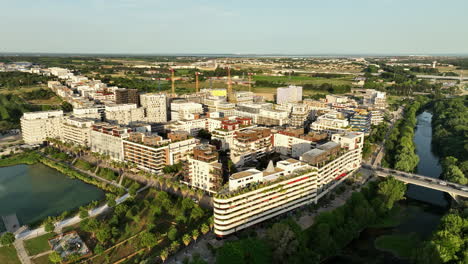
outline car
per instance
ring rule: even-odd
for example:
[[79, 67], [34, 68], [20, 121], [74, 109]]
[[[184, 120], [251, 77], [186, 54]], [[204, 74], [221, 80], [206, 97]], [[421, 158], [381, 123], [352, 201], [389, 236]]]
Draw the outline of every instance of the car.
[[439, 184], [445, 186], [447, 185], [447, 183], [442, 181], [440, 181]]
[[468, 191], [468, 187], [462, 187], [461, 190], [464, 191]]

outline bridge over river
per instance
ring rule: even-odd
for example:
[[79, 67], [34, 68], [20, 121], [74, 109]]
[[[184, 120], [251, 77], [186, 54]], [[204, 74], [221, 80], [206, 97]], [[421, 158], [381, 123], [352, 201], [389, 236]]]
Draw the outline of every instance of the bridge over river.
[[363, 164], [362, 167], [366, 169], [374, 171], [375, 174], [381, 177], [393, 176], [395, 178], [405, 183], [408, 183], [440, 191], [446, 192], [452, 196], [456, 201], [458, 197], [468, 198], [468, 186], [458, 184], [454, 183], [431, 177], [416, 174], [385, 168], [379, 166], [375, 166], [368, 164]]

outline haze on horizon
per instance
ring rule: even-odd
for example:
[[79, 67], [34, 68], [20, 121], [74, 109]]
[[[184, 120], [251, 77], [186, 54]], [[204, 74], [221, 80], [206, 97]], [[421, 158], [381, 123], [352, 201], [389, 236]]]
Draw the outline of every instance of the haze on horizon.
[[13, 1], [0, 0], [2, 15], [0, 22], [0, 52], [94, 53], [185, 53], [302, 54], [468, 54], [468, 20], [466, 16], [468, 1], [464, 0], [414, 0], [410, 1], [398, 0], [340, 0], [320, 1], [316, 0], [270, 1], [263, 0], [251, 1], [242, 0], [225, 2], [210, 0], [189, 1], [129, 0], [28, 0]]

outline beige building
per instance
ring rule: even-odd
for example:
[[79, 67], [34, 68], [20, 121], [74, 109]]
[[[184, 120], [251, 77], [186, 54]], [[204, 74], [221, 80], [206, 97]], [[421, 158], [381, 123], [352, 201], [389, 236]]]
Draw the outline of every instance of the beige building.
[[105, 123], [97, 123], [92, 126], [91, 135], [91, 152], [97, 152], [102, 154], [109, 155], [113, 159], [122, 161], [124, 160], [123, 149], [123, 139], [128, 137], [132, 129], [112, 125]]
[[218, 161], [218, 153], [215, 146], [205, 144], [196, 146], [193, 150], [193, 158], [188, 157], [188, 170], [185, 175], [184, 182], [190, 186], [212, 193], [216, 193], [218, 189], [222, 186], [222, 165]]
[[110, 122], [114, 122], [120, 125], [128, 125], [134, 123], [144, 121], [145, 113], [143, 108], [137, 108], [137, 104], [125, 104], [117, 105], [105, 105], [105, 113], [106, 121]]
[[264, 156], [273, 149], [272, 144], [272, 134], [270, 129], [261, 127], [255, 127], [257, 128], [248, 129], [236, 132], [231, 149], [231, 158], [234, 164], [238, 167], [242, 166], [248, 162], [254, 161]]
[[59, 138], [61, 131], [61, 124], [63, 116], [63, 111], [59, 110], [60, 111], [50, 111], [34, 112], [24, 113], [21, 119], [21, 125], [22, 135], [23, 139], [26, 144], [40, 144], [44, 142], [47, 138]]
[[61, 128], [60, 139], [65, 142], [68, 142], [79, 145], [88, 146], [90, 145], [91, 130], [94, 123], [94, 121], [75, 117], [65, 117], [62, 122]]

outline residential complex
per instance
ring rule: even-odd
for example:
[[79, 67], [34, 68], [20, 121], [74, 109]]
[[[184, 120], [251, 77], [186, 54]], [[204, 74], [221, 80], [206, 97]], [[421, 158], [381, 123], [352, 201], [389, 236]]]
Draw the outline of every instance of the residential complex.
[[60, 97], [74, 106], [73, 112], [65, 114], [61, 111], [25, 113], [21, 119], [23, 138], [26, 144], [41, 144], [49, 138], [56, 138], [75, 145], [89, 147], [90, 151], [109, 156], [113, 160], [126, 163], [135, 169], [149, 173], [162, 174], [175, 167], [183, 167], [180, 171], [166, 176], [213, 196], [215, 235], [225, 236], [294, 209], [317, 201], [360, 167], [364, 136], [370, 134], [372, 126], [384, 122], [386, 102], [384, 93], [368, 89], [354, 97], [339, 95], [330, 95], [318, 100], [302, 99], [302, 86], [293, 86], [277, 88], [276, 103], [267, 102], [250, 92], [234, 92], [235, 99], [228, 102], [226, 89], [202, 89], [199, 93], [180, 95], [165, 93], [140, 93], [136, 90], [107, 85], [98, 80], [90, 80], [61, 69], [52, 69], [48, 72], [61, 80], [48, 82], [48, 86]]

